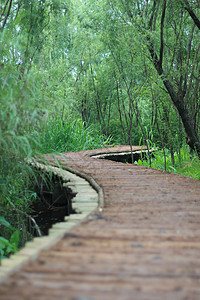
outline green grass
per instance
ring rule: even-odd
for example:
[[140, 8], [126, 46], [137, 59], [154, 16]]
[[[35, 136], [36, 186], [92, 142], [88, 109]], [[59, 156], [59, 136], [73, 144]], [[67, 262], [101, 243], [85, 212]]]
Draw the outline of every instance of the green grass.
[[3, 237], [0, 237], [0, 259], [6, 257], [10, 254], [12, 253], [16, 253], [18, 250], [19, 241], [19, 237], [20, 235], [19, 230], [15, 230], [8, 221], [6, 221], [4, 217], [0, 216], [0, 225], [9, 230], [10, 232], [10, 236], [9, 240]]
[[34, 143], [33, 139], [25, 130], [26, 122], [20, 115], [16, 103], [5, 101], [1, 107], [0, 114], [0, 192], [1, 196], [0, 209], [0, 256], [4, 257], [16, 252], [19, 247], [24, 245], [26, 241], [31, 239], [31, 235], [27, 231], [27, 223], [29, 222], [30, 204], [32, 203], [36, 196], [29, 188], [34, 175], [33, 170], [25, 163], [24, 158], [32, 155], [33, 153], [32, 147]]
[[42, 153], [60, 153], [70, 151], [78, 151], [98, 148], [102, 148], [105, 144], [109, 143], [110, 139], [106, 139], [105, 136], [101, 135], [100, 133], [95, 131], [92, 126], [84, 127], [84, 123], [80, 120], [68, 121], [70, 120], [63, 120], [58, 117], [51, 119], [41, 127], [40, 131], [35, 131], [33, 134], [34, 138], [37, 138], [41, 146], [39, 150]]
[[[1, 195], [0, 210], [0, 257], [4, 258], [17, 251], [19, 247], [22, 247], [29, 240], [33, 238], [27, 229], [29, 225], [33, 226], [32, 220], [30, 214], [30, 207], [33, 201], [37, 200], [37, 196], [33, 189], [33, 184], [36, 180], [36, 174], [25, 162], [25, 158], [40, 154], [51, 153], [59, 153], [67, 151], [75, 151], [105, 147], [104, 144], [109, 142], [108, 138], [105, 142], [105, 137], [97, 132], [91, 127], [85, 128], [82, 120], [70, 121], [66, 120], [64, 121], [57, 117], [40, 123], [43, 125], [38, 125], [38, 121], [31, 124], [26, 124], [27, 120], [21, 117], [20, 111], [17, 110], [16, 105], [4, 102], [4, 108], [0, 112], [0, 121], [1, 125], [0, 132], [0, 191]], [[37, 116], [37, 113], [33, 112], [34, 116]]]
[[[191, 156], [188, 147], [184, 146], [181, 150], [181, 156], [179, 156], [176, 152], [174, 155], [175, 160], [175, 164], [174, 165], [172, 164], [170, 152], [166, 149], [165, 148], [166, 164], [166, 171], [173, 172], [175, 173], [184, 175], [192, 178], [200, 180], [200, 161], [195, 153]], [[151, 161], [151, 167], [154, 168], [158, 169], [165, 170], [165, 159], [163, 153], [161, 150], [154, 153], [154, 157]], [[149, 166], [149, 161], [147, 160], [138, 160], [140, 161], [134, 163], [140, 165]]]

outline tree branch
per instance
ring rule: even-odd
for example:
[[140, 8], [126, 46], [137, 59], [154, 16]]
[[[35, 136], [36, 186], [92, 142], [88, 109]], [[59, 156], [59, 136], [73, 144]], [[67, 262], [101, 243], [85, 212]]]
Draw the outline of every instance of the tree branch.
[[9, 1], [10, 0], [7, 0], [7, 1], [1, 14], [0, 19], [1, 20], [5, 12], [7, 5]]
[[199, 43], [195, 53], [192, 65], [192, 70], [191, 72], [189, 85], [187, 89], [187, 92], [185, 96], [185, 104], [187, 105], [188, 100], [190, 91], [191, 91], [193, 80], [194, 72], [196, 65], [196, 61], [198, 57], [198, 54], [200, 50], [200, 43]]
[[188, 43], [187, 58], [186, 66], [186, 70], [184, 79], [183, 92], [183, 98], [185, 95], [187, 90], [188, 74], [189, 68], [189, 64], [191, 53], [191, 49], [193, 37], [195, 26], [195, 25], [194, 23], [191, 30], [190, 37]]
[[[5, 19], [2, 26], [2, 28], [3, 30], [5, 26], [10, 13], [11, 8], [12, 4], [12, 0], [10, 0], [8, 11], [6, 15]], [[6, 3], [6, 5], [7, 5], [7, 4]]]
[[154, 15], [156, 6], [156, 0], [154, 0], [152, 12], [151, 18], [150, 18], [148, 26], [149, 29], [152, 30], [152, 27]]
[[184, 8], [186, 9], [193, 20], [195, 24], [199, 29], [200, 31], [200, 21], [192, 9], [188, 1], [186, 0], [181, 0], [183, 1], [185, 5]]
[[160, 38], [161, 42], [160, 49], [160, 58], [159, 60], [160, 68], [162, 68], [163, 56], [164, 45], [163, 36], [164, 27], [164, 23], [166, 8], [166, 0], [164, 0], [163, 5], [162, 15], [161, 20], [161, 27]]

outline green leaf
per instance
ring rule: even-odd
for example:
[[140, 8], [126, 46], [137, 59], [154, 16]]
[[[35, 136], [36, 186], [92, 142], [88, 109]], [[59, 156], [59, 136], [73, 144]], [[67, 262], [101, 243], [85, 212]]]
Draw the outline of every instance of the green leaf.
[[6, 219], [2, 216], [0, 216], [0, 224], [1, 224], [10, 229], [14, 230], [14, 229], [8, 221], [6, 221]]
[[7, 247], [10, 246], [10, 242], [6, 239], [2, 237], [0, 237], [0, 248], [3, 249], [6, 245]]
[[11, 235], [10, 242], [14, 248], [15, 252], [16, 252], [18, 248], [19, 238], [19, 231], [17, 230]]

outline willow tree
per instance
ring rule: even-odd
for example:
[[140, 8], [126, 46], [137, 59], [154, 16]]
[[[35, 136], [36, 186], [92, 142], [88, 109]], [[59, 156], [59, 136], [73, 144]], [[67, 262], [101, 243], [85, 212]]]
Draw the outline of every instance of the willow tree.
[[120, 0], [114, 1], [108, 1], [110, 6], [115, 12], [121, 20], [127, 24], [131, 24], [132, 28], [139, 35], [144, 46], [149, 53], [149, 58], [153, 65], [163, 84], [165, 89], [174, 105], [181, 119], [185, 130], [187, 142], [191, 149], [196, 150], [200, 158], [199, 120], [199, 86], [200, 64], [199, 49], [200, 51], [199, 34], [200, 23], [199, 18], [199, 10], [200, 6], [199, 1], [191, 1], [183, 0], [175, 1], [163, 0], [159, 1], [153, 0], [124, 1]]
[[[39, 121], [41, 118], [40, 114], [41, 110], [45, 109], [49, 103], [45, 103], [41, 90], [46, 83], [43, 79], [48, 72], [47, 67], [47, 58], [50, 54], [45, 50], [49, 44], [53, 29], [55, 34], [56, 29], [52, 19], [59, 20], [65, 16], [65, 12], [68, 8], [68, 1], [52, 0], [5, 0], [0, 2], [0, 182], [1, 180], [0, 189], [1, 198], [0, 209], [0, 217], [6, 218], [14, 227], [19, 229], [20, 233], [20, 244], [23, 245], [26, 239], [30, 237], [27, 233], [27, 227], [29, 207], [34, 198], [34, 194], [28, 190], [33, 179], [31, 170], [25, 162], [24, 158], [28, 156], [32, 156], [39, 144], [32, 135], [34, 130], [37, 130]], [[7, 239], [10, 237], [10, 231], [6, 230], [1, 230], [0, 235]], [[44, 53], [49, 55], [45, 55], [46, 60], [44, 60]], [[41, 78], [38, 77], [40, 72]]]

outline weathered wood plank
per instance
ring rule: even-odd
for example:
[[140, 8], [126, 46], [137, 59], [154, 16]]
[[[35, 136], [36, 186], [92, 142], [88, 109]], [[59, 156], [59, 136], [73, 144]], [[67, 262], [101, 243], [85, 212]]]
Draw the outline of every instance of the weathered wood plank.
[[[39, 252], [37, 259], [23, 266], [21, 271], [9, 277], [0, 287], [1, 299], [55, 299], [84, 300], [121, 299], [125, 300], [140, 299], [170, 299], [200, 299], [200, 181], [174, 174], [139, 166], [102, 160], [90, 157], [98, 154], [121, 151], [129, 151], [128, 147], [119, 147], [72, 153], [65, 153], [63, 157], [56, 156], [63, 168], [76, 170], [72, 172], [85, 173], [88, 178], [92, 177], [103, 190], [105, 203], [102, 211], [95, 210], [86, 218], [88, 208], [93, 208], [93, 204], [83, 203], [82, 207], [85, 208], [84, 220], [81, 224], [76, 215], [68, 217], [76, 225], [64, 234], [61, 239], [45, 250]], [[52, 232], [63, 231], [63, 224], [55, 226]], [[83, 202], [87, 201], [84, 185], [80, 184], [78, 190], [83, 185]], [[45, 156], [54, 167], [56, 163], [49, 155]]]

